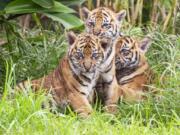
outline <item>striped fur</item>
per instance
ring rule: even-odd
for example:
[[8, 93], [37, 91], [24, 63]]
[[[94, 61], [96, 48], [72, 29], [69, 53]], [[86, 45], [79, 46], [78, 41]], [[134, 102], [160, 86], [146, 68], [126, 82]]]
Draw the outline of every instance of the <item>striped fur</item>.
[[103, 38], [117, 39], [116, 38], [118, 35], [119, 37], [120, 29], [120, 24], [124, 17], [125, 17], [126, 13], [126, 11], [125, 10], [121, 10], [119, 13], [115, 13], [109, 9], [104, 7], [100, 7], [95, 9], [91, 11], [84, 7], [82, 10], [84, 15], [85, 21], [86, 31], [91, 34], [96, 35], [102, 39]]
[[[101, 66], [100, 65], [100, 70], [101, 74], [96, 87], [96, 90], [100, 98], [102, 97], [107, 109], [107, 111], [114, 113], [115, 113], [116, 109], [115, 105], [118, 101], [118, 84], [115, 75], [115, 47], [113, 44], [114, 40], [119, 36], [120, 30], [119, 32], [120, 27], [120, 23], [123, 18], [124, 18], [126, 14], [125, 10], [120, 11], [119, 13], [115, 13], [109, 9], [104, 7], [100, 7], [92, 11], [87, 10], [89, 9], [83, 8], [83, 10], [84, 16], [86, 20], [85, 22], [86, 30], [87, 32], [98, 36], [104, 44], [105, 54], [105, 58]], [[103, 91], [101, 88], [99, 87], [103, 87]], [[110, 106], [115, 106], [113, 107], [108, 107]]]
[[[36, 80], [32, 80], [31, 83], [32, 88], [35, 90], [42, 88], [48, 91], [49, 91], [51, 88], [53, 97], [56, 102], [56, 104], [61, 106], [65, 106], [68, 104], [78, 113], [82, 116], [86, 116], [93, 111], [92, 110], [90, 103], [90, 99], [92, 99], [93, 88], [95, 87], [97, 80], [99, 76], [99, 71], [97, 70], [100, 66], [104, 58], [104, 51], [101, 46], [100, 40], [95, 36], [90, 34], [81, 34], [77, 36], [71, 32], [72, 33], [68, 33], [69, 49], [67, 54], [60, 62], [60, 63], [56, 69], [46, 76], [42, 78]], [[27, 87], [27, 81], [25, 81], [17, 85], [16, 89], [22, 89]]]
[[145, 86], [146, 84], [147, 86], [150, 75], [150, 71], [147, 60], [146, 61], [145, 53], [147, 50], [150, 44], [150, 39], [146, 38], [139, 42], [130, 37], [126, 36], [124, 37], [120, 37], [115, 41], [116, 51], [116, 76], [120, 87], [119, 92], [120, 96], [122, 96], [128, 101], [139, 101], [143, 99], [144, 97]]

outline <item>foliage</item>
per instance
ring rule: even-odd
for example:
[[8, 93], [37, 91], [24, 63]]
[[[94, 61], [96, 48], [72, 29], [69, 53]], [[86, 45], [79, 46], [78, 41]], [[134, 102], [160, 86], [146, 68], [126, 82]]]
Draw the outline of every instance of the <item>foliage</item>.
[[[2, 11], [0, 11], [0, 15], [2, 16], [9, 15], [15, 15], [19, 14], [19, 15], [23, 14], [34, 13], [40, 13], [46, 15], [55, 21], [57, 21], [63, 24], [63, 26], [67, 29], [71, 29], [77, 27], [79, 27], [83, 25], [83, 22], [75, 16], [70, 14], [75, 12], [73, 9], [69, 8], [61, 3], [54, 0], [39, 0], [41, 1], [33, 0], [14, 0], [12, 1], [6, 5]], [[64, 18], [65, 15], [68, 19], [69, 20], [65, 19]], [[5, 18], [1, 21], [3, 22], [3, 21]], [[74, 23], [75, 22], [77, 23]]]
[[[9, 62], [13, 61], [15, 65], [16, 72], [16, 79], [20, 81], [21, 80], [27, 79], [27, 77], [39, 77], [46, 73], [57, 65], [64, 52], [66, 51], [66, 45], [64, 41], [64, 35], [61, 30], [61, 28], [57, 23], [56, 28], [57, 32], [56, 32], [34, 28], [34, 30], [28, 31], [27, 30], [27, 34], [23, 35], [22, 34], [19, 30], [21, 30], [14, 24], [9, 23], [7, 24], [6, 25], [6, 31], [8, 43], [4, 45], [1, 49], [1, 60], [2, 58], [4, 62]], [[1, 76], [0, 75], [1, 84], [3, 81], [1, 80], [5, 77]]]

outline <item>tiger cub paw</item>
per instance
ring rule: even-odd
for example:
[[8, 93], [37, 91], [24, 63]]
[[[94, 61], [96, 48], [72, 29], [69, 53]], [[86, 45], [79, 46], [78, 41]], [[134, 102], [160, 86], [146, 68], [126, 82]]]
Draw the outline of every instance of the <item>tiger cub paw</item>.
[[106, 105], [104, 108], [105, 112], [116, 115], [118, 112], [118, 106], [116, 104], [112, 104], [110, 105]]
[[78, 114], [79, 117], [84, 119], [89, 118], [91, 113], [87, 113], [83, 112]]
[[88, 118], [91, 114], [92, 112], [92, 108], [82, 108], [78, 110], [75, 111], [77, 112], [79, 117], [84, 118]]

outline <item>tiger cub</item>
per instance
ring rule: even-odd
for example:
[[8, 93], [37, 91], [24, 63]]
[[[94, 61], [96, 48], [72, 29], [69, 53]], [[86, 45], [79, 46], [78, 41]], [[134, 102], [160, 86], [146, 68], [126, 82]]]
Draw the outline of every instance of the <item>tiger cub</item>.
[[146, 88], [145, 85], [147, 85], [149, 81], [150, 77], [150, 69], [147, 61], [145, 55], [151, 43], [151, 41], [149, 38], [145, 38], [139, 42], [130, 37], [126, 36], [124, 37], [120, 37], [115, 41], [116, 51], [116, 59], [115, 57], [116, 63], [115, 61], [116, 67], [116, 77], [120, 87], [119, 91], [119, 95], [124, 97], [127, 101], [140, 101], [145, 98], [144, 96]]
[[[117, 36], [119, 36], [120, 21], [124, 18], [126, 14], [125, 10], [120, 11], [119, 13], [115, 13], [109, 9], [107, 8], [101, 7], [96, 9], [92, 10], [94, 11], [90, 11], [86, 8], [82, 9], [84, 16], [86, 20], [85, 22], [86, 32], [97, 36], [106, 44], [103, 46], [105, 50], [105, 58], [102, 65], [100, 67], [100, 77], [97, 84], [96, 89], [97, 93], [100, 93], [97, 95], [102, 95], [106, 98], [103, 101], [107, 108], [106, 109], [107, 111], [112, 113], [116, 113], [117, 109], [116, 105], [118, 101], [118, 85], [115, 74], [115, 47], [113, 43]], [[103, 84], [103, 93], [101, 89], [99, 89]]]
[[82, 10], [83, 15], [85, 19], [85, 28], [87, 32], [97, 36], [104, 39], [108, 38], [108, 40], [113, 40], [117, 38], [119, 36], [120, 32], [120, 28], [122, 20], [124, 19], [126, 15], [126, 11], [125, 10], [121, 10], [119, 13], [115, 13], [109, 9], [104, 7], [100, 7], [95, 9], [91, 11], [90, 12], [87, 8], [83, 7]]
[[[51, 89], [52, 94], [55, 101], [58, 106], [62, 106], [69, 104], [73, 109], [76, 112], [81, 116], [84, 117], [88, 116], [92, 111], [90, 103], [91, 96], [93, 92], [93, 88], [96, 84], [96, 82], [99, 76], [99, 71], [97, 70], [100, 66], [104, 58], [104, 51], [101, 45], [99, 38], [93, 35], [89, 34], [81, 34], [77, 36], [73, 33], [71, 31], [68, 35], [69, 48], [68, 53], [61, 60], [57, 68], [53, 72], [42, 78], [36, 80], [32, 80], [31, 82], [33, 90], [44, 89], [48, 91]], [[27, 88], [28, 81], [26, 81], [17, 85], [15, 89], [20, 89]]]

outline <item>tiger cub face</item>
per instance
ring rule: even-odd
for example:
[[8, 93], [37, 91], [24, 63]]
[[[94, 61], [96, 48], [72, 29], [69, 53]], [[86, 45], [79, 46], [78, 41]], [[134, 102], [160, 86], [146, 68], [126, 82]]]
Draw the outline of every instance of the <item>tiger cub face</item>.
[[119, 13], [115, 13], [109, 9], [104, 7], [97, 8], [91, 11], [84, 7], [82, 10], [85, 20], [86, 18], [85, 22], [86, 30], [87, 32], [102, 38], [114, 38], [114, 39], [119, 35], [120, 23], [125, 16], [126, 16], [126, 12], [125, 10], [121, 10]]
[[137, 67], [141, 60], [142, 61], [145, 57], [145, 53], [148, 49], [151, 43], [151, 40], [149, 38], [145, 38], [139, 42], [135, 40], [130, 37], [126, 36], [127, 37], [120, 37], [116, 40], [115, 44], [116, 48], [116, 52], [115, 59], [116, 69], [128, 68]]
[[77, 37], [74, 33], [70, 32], [69, 34], [68, 32], [68, 37], [69, 45], [70, 45], [68, 53], [68, 57], [72, 66], [76, 71], [86, 73], [90, 73], [95, 72], [95, 71], [99, 66], [102, 62], [104, 58], [104, 51], [101, 46], [101, 42], [100, 42], [99, 38], [94, 35], [88, 34], [87, 33], [79, 34]]

